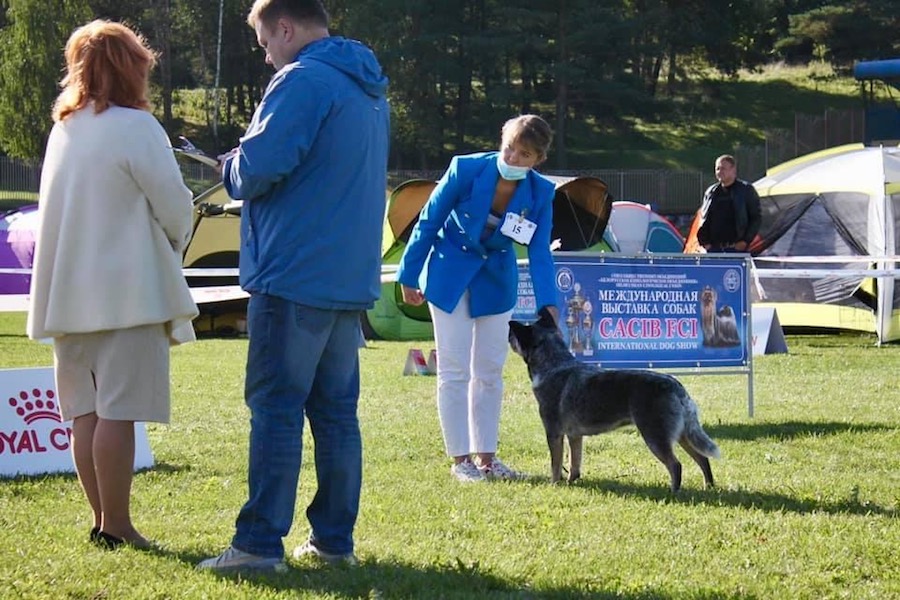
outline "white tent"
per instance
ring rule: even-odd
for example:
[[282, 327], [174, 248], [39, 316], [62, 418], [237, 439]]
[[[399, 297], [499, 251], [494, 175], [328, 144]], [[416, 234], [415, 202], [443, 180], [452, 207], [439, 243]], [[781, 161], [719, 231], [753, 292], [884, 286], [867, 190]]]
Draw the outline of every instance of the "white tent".
[[[36, 204], [24, 206], [18, 210], [0, 214], [0, 268], [9, 269], [29, 269], [32, 265], [38, 213]], [[28, 294], [30, 281], [30, 275], [17, 273], [0, 273], [0, 294]]]
[[[820, 264], [802, 264], [785, 260], [779, 266], [786, 268], [826, 268], [835, 270], [835, 276], [800, 280], [762, 281], [763, 299], [774, 304], [783, 325], [856, 329], [875, 333], [880, 342], [900, 339], [900, 295], [890, 274], [876, 278], [840, 276], [839, 270], [873, 269], [889, 273], [896, 267], [893, 261], [864, 259], [897, 255], [897, 229], [900, 224], [900, 148], [850, 144], [807, 155], [770, 169], [765, 177], [754, 183], [761, 199], [763, 222], [759, 237], [751, 247], [753, 255], [769, 259], [756, 265], [772, 267], [771, 257], [822, 256]], [[848, 257], [845, 263], [838, 257]]]

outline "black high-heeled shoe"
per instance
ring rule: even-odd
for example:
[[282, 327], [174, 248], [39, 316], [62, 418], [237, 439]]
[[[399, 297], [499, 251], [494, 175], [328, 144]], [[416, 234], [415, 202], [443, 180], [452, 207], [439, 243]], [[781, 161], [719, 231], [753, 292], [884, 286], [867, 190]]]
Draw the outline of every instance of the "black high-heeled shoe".
[[98, 531], [97, 536], [94, 542], [98, 547], [109, 550], [113, 550], [118, 548], [126, 543], [124, 539], [112, 535], [102, 531]]
[[96, 526], [91, 528], [89, 535], [89, 539], [91, 543], [95, 543], [96, 544], [99, 538], [100, 528]]

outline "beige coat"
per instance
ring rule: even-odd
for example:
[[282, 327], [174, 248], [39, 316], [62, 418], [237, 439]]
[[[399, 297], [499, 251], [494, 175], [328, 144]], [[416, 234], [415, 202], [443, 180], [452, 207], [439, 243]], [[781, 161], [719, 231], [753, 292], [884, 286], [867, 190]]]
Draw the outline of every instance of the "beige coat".
[[181, 254], [191, 235], [192, 194], [184, 183], [164, 130], [150, 112], [114, 106], [97, 115], [91, 105], [52, 127], [44, 160], [39, 195], [39, 225], [34, 257], [27, 334], [35, 339], [166, 322], [173, 344], [195, 339], [191, 321], [198, 313], [181, 270]]

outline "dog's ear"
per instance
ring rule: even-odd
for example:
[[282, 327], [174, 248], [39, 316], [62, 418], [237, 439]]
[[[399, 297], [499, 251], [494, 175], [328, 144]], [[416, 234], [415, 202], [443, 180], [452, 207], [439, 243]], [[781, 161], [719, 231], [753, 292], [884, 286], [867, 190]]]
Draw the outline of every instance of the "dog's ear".
[[525, 324], [515, 321], [509, 321], [509, 340], [510, 344], [515, 351], [520, 354], [522, 349], [530, 338], [532, 334], [531, 327]]
[[553, 315], [546, 305], [538, 310], [538, 324], [544, 327], [551, 327], [556, 328], [557, 324], [555, 319]]

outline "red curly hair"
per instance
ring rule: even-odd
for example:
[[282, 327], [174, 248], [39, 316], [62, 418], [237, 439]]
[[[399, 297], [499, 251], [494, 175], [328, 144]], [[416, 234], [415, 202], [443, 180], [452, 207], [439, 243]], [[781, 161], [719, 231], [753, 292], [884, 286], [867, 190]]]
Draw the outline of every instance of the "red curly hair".
[[60, 121], [92, 102], [96, 113], [102, 112], [112, 105], [146, 110], [150, 108], [148, 94], [150, 70], [156, 65], [157, 56], [142, 36], [123, 24], [105, 20], [95, 20], [75, 30], [66, 43], [65, 52], [67, 73], [60, 83], [62, 90], [53, 107], [53, 121]]

